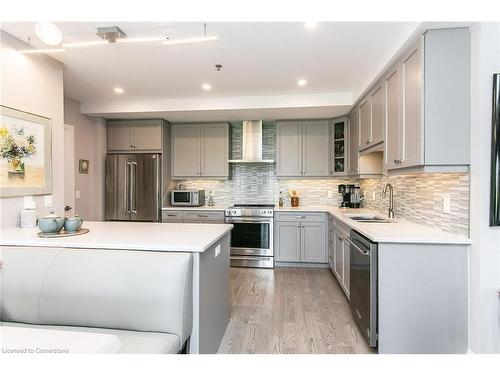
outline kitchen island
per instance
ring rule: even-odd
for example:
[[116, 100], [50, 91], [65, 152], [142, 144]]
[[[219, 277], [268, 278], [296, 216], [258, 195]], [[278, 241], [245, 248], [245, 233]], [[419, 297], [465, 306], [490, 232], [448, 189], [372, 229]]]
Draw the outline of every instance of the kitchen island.
[[193, 259], [192, 286], [193, 304], [193, 327], [187, 348], [188, 353], [216, 353], [229, 320], [229, 254], [231, 225], [223, 224], [178, 224], [119, 222], [85, 222], [84, 227], [90, 229], [89, 233], [77, 236], [56, 238], [41, 238], [37, 236], [38, 228], [11, 228], [0, 231], [0, 247], [5, 248], [39, 248], [41, 252], [46, 248], [106, 250], [190, 253]]

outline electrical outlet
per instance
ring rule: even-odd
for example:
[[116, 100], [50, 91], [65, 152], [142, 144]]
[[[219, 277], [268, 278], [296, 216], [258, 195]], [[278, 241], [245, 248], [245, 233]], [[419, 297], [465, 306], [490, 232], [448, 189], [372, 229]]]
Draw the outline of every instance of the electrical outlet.
[[333, 190], [327, 190], [327, 196], [328, 198], [332, 198], [333, 196]]
[[45, 195], [44, 198], [44, 206], [47, 207], [52, 207], [53, 203], [52, 195]]
[[215, 252], [214, 256], [215, 258], [219, 256], [221, 251], [221, 246], [220, 244], [215, 247]]
[[76, 190], [75, 193], [75, 199], [79, 199], [81, 198], [81, 194], [80, 190]]
[[443, 195], [443, 213], [451, 214], [451, 206], [450, 197], [449, 195], [445, 195], [444, 197]]

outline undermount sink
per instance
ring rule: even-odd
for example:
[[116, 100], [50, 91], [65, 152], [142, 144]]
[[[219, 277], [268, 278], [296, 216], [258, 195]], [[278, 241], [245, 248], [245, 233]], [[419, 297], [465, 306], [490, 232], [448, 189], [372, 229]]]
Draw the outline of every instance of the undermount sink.
[[392, 223], [393, 221], [389, 219], [381, 217], [376, 215], [370, 214], [356, 214], [354, 215], [345, 215], [350, 219], [358, 222], [367, 223]]

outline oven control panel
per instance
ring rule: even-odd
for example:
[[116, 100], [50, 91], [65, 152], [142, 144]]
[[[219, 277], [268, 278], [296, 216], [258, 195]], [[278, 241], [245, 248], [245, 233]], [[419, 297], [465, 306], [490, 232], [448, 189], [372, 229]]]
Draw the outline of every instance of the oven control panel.
[[225, 216], [228, 217], [271, 217], [271, 219], [274, 215], [274, 210], [265, 208], [266, 209], [260, 208], [229, 208], [225, 210]]

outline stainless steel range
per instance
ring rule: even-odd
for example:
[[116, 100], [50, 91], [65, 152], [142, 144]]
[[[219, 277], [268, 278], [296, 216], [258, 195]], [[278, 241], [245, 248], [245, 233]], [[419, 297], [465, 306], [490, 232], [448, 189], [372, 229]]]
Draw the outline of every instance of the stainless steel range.
[[274, 205], [270, 204], [237, 204], [225, 210], [225, 221], [234, 225], [231, 236], [230, 265], [236, 267], [269, 268], [274, 268], [273, 239], [273, 227]]

